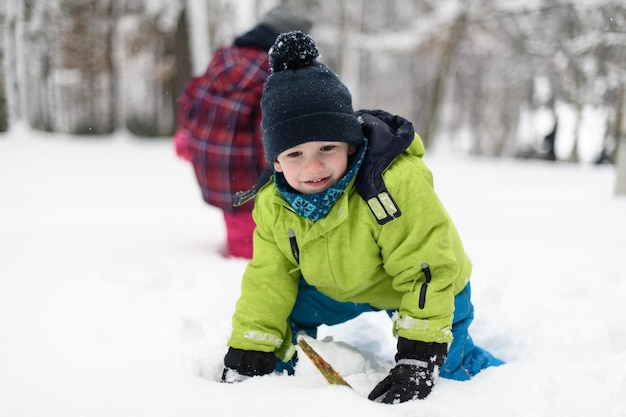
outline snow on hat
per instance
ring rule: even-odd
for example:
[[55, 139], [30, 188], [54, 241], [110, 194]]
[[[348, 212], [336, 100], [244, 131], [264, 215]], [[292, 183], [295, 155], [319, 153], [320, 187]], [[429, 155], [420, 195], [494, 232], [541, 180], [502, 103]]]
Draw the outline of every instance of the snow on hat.
[[307, 17], [286, 6], [280, 5], [269, 10], [263, 18], [261, 23], [267, 25], [277, 34], [298, 30], [305, 32], [309, 32], [312, 26], [312, 22]]
[[317, 62], [319, 53], [314, 41], [311, 37], [299, 31], [280, 34], [269, 52], [269, 59], [272, 72], [265, 82], [261, 103], [262, 115], [263, 143], [267, 162], [273, 163], [278, 155], [288, 149], [309, 141], [337, 141], [360, 146], [363, 142], [361, 126], [353, 112], [350, 92], [333, 71], [324, 64]]

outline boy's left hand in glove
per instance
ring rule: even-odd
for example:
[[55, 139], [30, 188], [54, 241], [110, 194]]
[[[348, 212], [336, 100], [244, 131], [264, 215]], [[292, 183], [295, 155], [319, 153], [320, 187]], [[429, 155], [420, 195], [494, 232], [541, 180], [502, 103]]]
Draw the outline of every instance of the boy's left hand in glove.
[[390, 372], [388, 376], [375, 387], [369, 395], [367, 399], [389, 404], [404, 402], [415, 399], [424, 399], [429, 395], [434, 385], [434, 380], [436, 376], [436, 366], [441, 366], [445, 360], [447, 353], [447, 344], [441, 343], [413, 341], [400, 337], [398, 341], [398, 352], [395, 357], [396, 365]]

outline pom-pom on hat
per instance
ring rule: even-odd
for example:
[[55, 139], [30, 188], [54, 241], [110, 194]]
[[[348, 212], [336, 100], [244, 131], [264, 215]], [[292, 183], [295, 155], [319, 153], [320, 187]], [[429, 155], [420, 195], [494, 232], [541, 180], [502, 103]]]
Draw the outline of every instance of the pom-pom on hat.
[[280, 34], [269, 52], [269, 57], [272, 73], [265, 82], [261, 103], [262, 115], [263, 143], [267, 162], [273, 163], [278, 155], [288, 149], [303, 143], [314, 141], [338, 141], [359, 146], [364, 144], [360, 124], [353, 112], [350, 92], [333, 71], [325, 65], [317, 61], [319, 53], [314, 41], [311, 37], [299, 31]]

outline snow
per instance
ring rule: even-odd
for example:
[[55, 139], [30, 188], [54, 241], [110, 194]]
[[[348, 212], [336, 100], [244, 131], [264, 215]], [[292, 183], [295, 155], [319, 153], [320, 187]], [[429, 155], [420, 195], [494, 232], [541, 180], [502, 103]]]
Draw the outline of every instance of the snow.
[[254, 378], [240, 384], [218, 384], [232, 314], [246, 261], [219, 256], [224, 234], [220, 213], [202, 202], [190, 165], [175, 157], [171, 140], [137, 139], [120, 134], [110, 137], [74, 137], [41, 133], [17, 127], [0, 139], [0, 415], [16, 417], [205, 416], [235, 415], [282, 416], [358, 415], [363, 416], [626, 416], [626, 302], [626, 268], [623, 259], [626, 242], [626, 199], [613, 197], [614, 167], [528, 161], [479, 159], [434, 152], [426, 158], [434, 173], [438, 191], [457, 224], [475, 264], [472, 288], [477, 313], [472, 332], [477, 343], [509, 362], [502, 367], [489, 369], [467, 383], [440, 379], [429, 398], [393, 406], [373, 403], [363, 398], [390, 368], [394, 345], [387, 316], [373, 313], [339, 326], [321, 329], [319, 336], [327, 341], [314, 345], [355, 389], [328, 385], [301, 352], [297, 375]]

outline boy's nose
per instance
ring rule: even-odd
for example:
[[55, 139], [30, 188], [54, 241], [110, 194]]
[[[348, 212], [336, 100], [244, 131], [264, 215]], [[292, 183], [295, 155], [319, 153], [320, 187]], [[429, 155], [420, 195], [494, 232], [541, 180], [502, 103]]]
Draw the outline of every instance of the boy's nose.
[[305, 167], [305, 170], [310, 172], [313, 171], [317, 171], [322, 170], [324, 166], [320, 158], [316, 157], [312, 157], [307, 160]]

